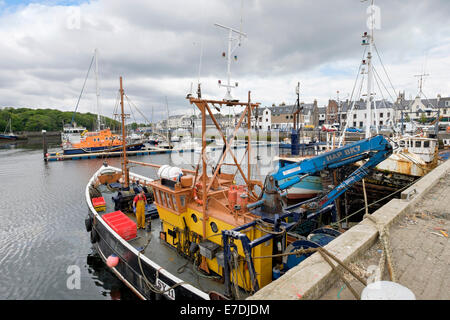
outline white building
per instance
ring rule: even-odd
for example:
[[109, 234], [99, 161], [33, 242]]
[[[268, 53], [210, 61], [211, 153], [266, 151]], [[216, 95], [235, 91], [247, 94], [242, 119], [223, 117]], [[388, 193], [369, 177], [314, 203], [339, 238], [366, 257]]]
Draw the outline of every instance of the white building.
[[[366, 103], [364, 100], [360, 100], [355, 102], [355, 103], [348, 101], [343, 102], [340, 108], [340, 124], [342, 128], [348, 123], [348, 127], [365, 128], [367, 120], [367, 114]], [[391, 102], [380, 100], [375, 102], [375, 108], [372, 107], [372, 123], [371, 125], [380, 127], [393, 125], [394, 113], [394, 106]], [[351, 110], [352, 107], [353, 105], [353, 110]]]

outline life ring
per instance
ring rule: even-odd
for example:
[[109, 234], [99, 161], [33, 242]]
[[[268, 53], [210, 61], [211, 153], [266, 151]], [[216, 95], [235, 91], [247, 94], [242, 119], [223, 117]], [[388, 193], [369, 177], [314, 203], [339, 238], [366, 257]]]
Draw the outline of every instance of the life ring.
[[92, 244], [93, 244], [97, 242], [98, 242], [99, 238], [97, 231], [94, 229], [93, 228], [90, 234], [90, 240]]
[[93, 222], [92, 217], [89, 216], [85, 218], [85, 223], [86, 231], [89, 232], [92, 230], [92, 226]]
[[199, 199], [197, 194], [198, 190], [198, 187], [201, 186], [200, 183], [197, 183], [193, 189], [193, 194], [194, 200], [197, 204], [202, 205], [203, 205], [203, 200]]

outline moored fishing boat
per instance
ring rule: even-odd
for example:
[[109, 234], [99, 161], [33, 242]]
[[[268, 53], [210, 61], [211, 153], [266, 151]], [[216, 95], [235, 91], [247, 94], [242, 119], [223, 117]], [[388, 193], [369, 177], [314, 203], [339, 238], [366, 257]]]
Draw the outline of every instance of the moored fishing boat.
[[[333, 201], [353, 184], [363, 178], [368, 169], [379, 163], [393, 151], [390, 145], [381, 135], [304, 161], [300, 164], [289, 165], [268, 176], [264, 182], [251, 179], [251, 164], [244, 170], [236, 159], [228, 141], [233, 141], [244, 117], [250, 117], [259, 104], [251, 103], [249, 94], [249, 102], [205, 100], [189, 97], [190, 103], [196, 105], [205, 120], [207, 112], [211, 117], [225, 145], [218, 164], [210, 169], [206, 161], [206, 122], [202, 124], [202, 157], [197, 169], [193, 170], [127, 160], [124, 143], [122, 169], [116, 168], [104, 164], [93, 176], [87, 184], [85, 194], [89, 210], [86, 225], [95, 249], [115, 274], [142, 299], [242, 299], [254, 293], [303, 261], [309, 254], [296, 252], [301, 249], [322, 247], [341, 233], [322, 226], [336, 219]], [[320, 171], [341, 166], [362, 159], [369, 159], [364, 165], [329, 193], [306, 203], [286, 207], [284, 199], [286, 189], [303, 179]], [[237, 106], [245, 108], [231, 137], [226, 138], [211, 111], [210, 105]], [[131, 210], [133, 198], [143, 190], [149, 206], [146, 211], [147, 229], [136, 229], [136, 219]], [[129, 172], [129, 164], [158, 168], [157, 180]], [[221, 170], [227, 154], [233, 159], [232, 169], [230, 173]], [[251, 143], [249, 134], [246, 153], [250, 159]], [[239, 185], [235, 183], [237, 173], [245, 183]], [[281, 260], [280, 253], [288, 256]], [[111, 191], [117, 194], [111, 197]]]
[[[80, 137], [80, 141], [77, 143], [73, 143], [67, 142], [63, 143], [63, 155], [81, 154], [118, 151], [122, 149], [122, 138], [118, 135], [111, 132], [109, 128], [98, 131], [90, 132], [86, 130], [81, 133]], [[141, 150], [144, 146], [144, 144], [140, 142], [135, 143], [128, 143], [126, 147], [128, 151], [134, 151]]]

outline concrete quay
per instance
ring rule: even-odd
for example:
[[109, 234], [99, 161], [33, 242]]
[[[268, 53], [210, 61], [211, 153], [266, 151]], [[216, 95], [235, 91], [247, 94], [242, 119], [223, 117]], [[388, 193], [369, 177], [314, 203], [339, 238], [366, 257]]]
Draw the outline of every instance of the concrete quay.
[[[400, 199], [394, 199], [372, 214], [379, 225], [366, 218], [324, 247], [366, 280], [371, 278], [370, 266], [377, 266], [382, 248], [378, 240], [378, 228], [386, 226], [389, 231], [393, 265], [398, 283], [412, 290], [417, 299], [450, 299], [450, 244], [448, 236], [450, 228], [450, 161], [446, 161], [402, 193]], [[277, 279], [254, 294], [249, 300], [331, 299], [355, 299], [349, 290], [319, 253], [315, 253]], [[364, 286], [334, 262], [353, 288], [360, 294]], [[382, 280], [389, 280], [386, 266]]]

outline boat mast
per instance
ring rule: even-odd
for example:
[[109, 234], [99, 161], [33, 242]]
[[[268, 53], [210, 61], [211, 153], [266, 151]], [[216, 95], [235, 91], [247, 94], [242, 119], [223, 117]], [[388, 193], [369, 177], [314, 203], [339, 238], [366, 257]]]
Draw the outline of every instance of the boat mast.
[[124, 94], [122, 82], [122, 77], [120, 77], [120, 82], [121, 110], [122, 132], [123, 157], [122, 170], [123, 174], [125, 178], [124, 183], [124, 188], [128, 188], [129, 184], [129, 179], [128, 164], [126, 150], [126, 142], [125, 121], [124, 107], [123, 98]]
[[370, 129], [372, 121], [372, 107], [373, 95], [372, 91], [373, 81], [373, 67], [372, 62], [373, 40], [374, 20], [373, 13], [373, 9], [374, 1], [372, 0], [371, 3], [371, 10], [370, 23], [371, 21], [370, 34], [364, 32], [363, 38], [362, 45], [368, 45], [369, 47], [367, 57], [367, 77], [368, 75], [367, 82], [367, 97], [366, 104], [367, 114], [366, 127], [365, 138], [369, 138], [371, 135], [371, 131]]
[[99, 131], [101, 130], [100, 111], [100, 106], [99, 99], [100, 93], [99, 95], [98, 76], [98, 51], [99, 50], [95, 49], [95, 69], [96, 87], [97, 106], [97, 130]]
[[[241, 45], [241, 37], [247, 37], [246, 34], [232, 28], [228, 27], [215, 23], [214, 25], [228, 30], [228, 42], [227, 57], [226, 55], [227, 61], [227, 85], [222, 84], [221, 80], [218, 81], [219, 87], [227, 87], [227, 92], [224, 99], [226, 101], [232, 101], [233, 99], [231, 95], [231, 89], [237, 87], [239, 83], [235, 83], [235, 85], [231, 85], [231, 56], [237, 47]], [[236, 40], [233, 36], [233, 32], [239, 35], [238, 41], [236, 45], [232, 48], [233, 41]], [[235, 58], [236, 60], [236, 55]]]

